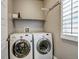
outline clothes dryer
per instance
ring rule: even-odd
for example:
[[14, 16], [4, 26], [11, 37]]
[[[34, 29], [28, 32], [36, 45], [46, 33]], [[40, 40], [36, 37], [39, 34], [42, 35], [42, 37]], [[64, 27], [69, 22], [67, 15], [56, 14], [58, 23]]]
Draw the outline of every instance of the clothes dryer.
[[33, 33], [34, 39], [34, 59], [53, 59], [53, 53], [52, 55], [53, 51], [53, 47], [52, 49], [53, 46], [52, 41], [52, 34], [50, 33]]

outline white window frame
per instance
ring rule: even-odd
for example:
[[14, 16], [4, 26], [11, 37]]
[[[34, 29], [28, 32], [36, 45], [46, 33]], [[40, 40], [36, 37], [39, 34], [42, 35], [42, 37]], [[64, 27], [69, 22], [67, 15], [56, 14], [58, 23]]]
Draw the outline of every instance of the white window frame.
[[[65, 34], [64, 35], [62, 31], [63, 31], [63, 26], [62, 26], [63, 25], [63, 3], [62, 3], [62, 0], [61, 0], [61, 38], [67, 40], [78, 42], [78, 36], [73, 36], [73, 35], [65, 35]], [[79, 11], [78, 11], [78, 15], [79, 15]], [[79, 27], [79, 23], [78, 23], [78, 27]], [[79, 5], [78, 5], [78, 8], [79, 8]], [[79, 17], [78, 17], [78, 20], [79, 20]], [[79, 2], [79, 1], [78, 2]], [[78, 21], [79, 22], [79, 21]]]

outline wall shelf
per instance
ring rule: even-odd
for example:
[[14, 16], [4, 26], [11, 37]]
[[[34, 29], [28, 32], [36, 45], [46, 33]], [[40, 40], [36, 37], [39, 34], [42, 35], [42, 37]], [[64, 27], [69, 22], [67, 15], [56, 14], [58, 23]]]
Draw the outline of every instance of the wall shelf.
[[13, 21], [20, 20], [32, 21], [44, 21], [46, 20], [40, 19], [27, 19], [17, 18], [13, 18]]

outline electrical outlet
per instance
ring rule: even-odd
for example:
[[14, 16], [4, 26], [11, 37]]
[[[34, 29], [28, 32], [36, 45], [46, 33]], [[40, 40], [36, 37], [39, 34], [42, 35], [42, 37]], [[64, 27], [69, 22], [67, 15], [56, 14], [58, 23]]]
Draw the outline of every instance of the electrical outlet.
[[27, 27], [25, 27], [24, 30], [24, 32], [29, 32], [29, 28]]

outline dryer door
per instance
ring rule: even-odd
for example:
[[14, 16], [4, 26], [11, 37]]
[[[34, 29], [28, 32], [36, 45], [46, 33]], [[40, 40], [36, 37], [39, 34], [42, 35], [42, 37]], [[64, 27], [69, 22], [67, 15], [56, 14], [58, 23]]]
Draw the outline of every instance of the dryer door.
[[48, 54], [46, 53], [50, 52], [51, 48], [51, 44], [49, 40], [47, 39], [40, 39], [39, 41], [38, 39], [37, 46], [37, 51], [41, 54]]
[[28, 55], [30, 51], [30, 47], [31, 49], [30, 44], [27, 40], [21, 39], [19, 40], [17, 40], [13, 45], [12, 52], [13, 50], [13, 55], [17, 57], [18, 58], [22, 58]]

